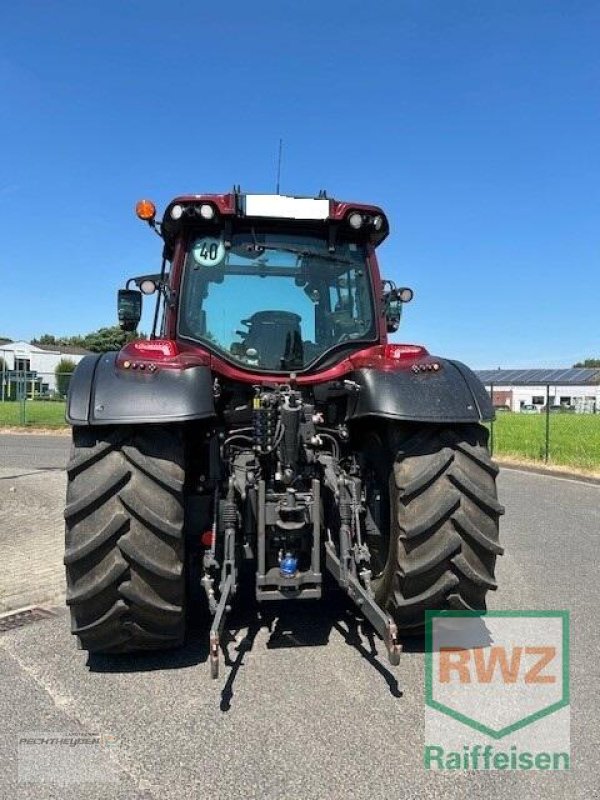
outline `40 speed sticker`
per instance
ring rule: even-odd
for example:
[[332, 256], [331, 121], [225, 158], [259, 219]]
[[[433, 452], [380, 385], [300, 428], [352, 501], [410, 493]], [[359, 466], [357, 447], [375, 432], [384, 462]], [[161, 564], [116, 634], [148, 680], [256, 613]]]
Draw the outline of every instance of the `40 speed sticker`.
[[195, 241], [192, 249], [194, 261], [199, 265], [206, 267], [214, 267], [220, 265], [223, 261], [226, 253], [223, 241], [213, 237], [203, 237]]

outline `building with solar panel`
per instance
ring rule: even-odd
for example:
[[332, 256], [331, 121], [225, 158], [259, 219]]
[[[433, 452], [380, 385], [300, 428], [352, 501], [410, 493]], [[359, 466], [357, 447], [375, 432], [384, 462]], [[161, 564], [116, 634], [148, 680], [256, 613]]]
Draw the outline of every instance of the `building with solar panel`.
[[600, 369], [592, 368], [569, 368], [567, 369], [520, 369], [512, 370], [502, 369], [477, 371], [476, 373], [492, 396], [493, 404], [497, 410], [507, 409], [516, 412], [543, 412], [548, 404], [551, 411], [569, 411], [577, 413], [600, 413]]

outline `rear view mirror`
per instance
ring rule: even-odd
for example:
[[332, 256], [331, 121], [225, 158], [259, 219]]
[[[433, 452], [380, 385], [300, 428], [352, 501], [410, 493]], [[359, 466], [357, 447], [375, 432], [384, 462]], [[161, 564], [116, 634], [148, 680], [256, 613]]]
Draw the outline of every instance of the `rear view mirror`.
[[397, 288], [393, 282], [384, 280], [383, 285], [391, 287], [383, 293], [384, 308], [385, 312], [387, 332], [392, 333], [399, 329], [402, 312], [402, 305], [411, 301], [414, 295], [412, 289], [405, 287]]
[[135, 331], [140, 321], [142, 312], [142, 294], [140, 291], [131, 289], [122, 289], [118, 291], [118, 319], [120, 328], [127, 332]]
[[394, 332], [398, 330], [400, 324], [402, 309], [402, 303], [398, 300], [387, 300], [385, 313], [386, 319], [386, 325], [388, 333]]

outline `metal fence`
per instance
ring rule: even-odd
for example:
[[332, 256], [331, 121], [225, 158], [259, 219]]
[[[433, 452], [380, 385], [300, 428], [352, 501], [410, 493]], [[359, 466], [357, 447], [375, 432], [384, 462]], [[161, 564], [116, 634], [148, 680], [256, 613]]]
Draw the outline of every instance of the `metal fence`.
[[[516, 401], [519, 393], [498, 388], [492, 384], [487, 387], [496, 411], [496, 419], [488, 425], [490, 432], [490, 448], [496, 457], [562, 465], [600, 471], [600, 387], [587, 388], [587, 397], [575, 397], [582, 390], [572, 387], [574, 403], [561, 403], [561, 397], [552, 384], [537, 387], [538, 395], [531, 404]], [[72, 373], [44, 373], [32, 371], [0, 370], [0, 427], [25, 427], [57, 428], [65, 425], [65, 399]]]
[[39, 372], [32, 370], [5, 370], [0, 370], [0, 426], [25, 426], [56, 427], [64, 425], [65, 401], [72, 373]]
[[600, 387], [558, 387], [553, 384], [537, 385], [536, 389], [526, 388], [534, 393], [533, 402], [518, 401], [514, 390], [499, 389], [492, 384], [487, 387], [496, 411], [495, 420], [489, 424], [490, 434], [490, 449], [495, 456], [594, 470], [600, 469]]

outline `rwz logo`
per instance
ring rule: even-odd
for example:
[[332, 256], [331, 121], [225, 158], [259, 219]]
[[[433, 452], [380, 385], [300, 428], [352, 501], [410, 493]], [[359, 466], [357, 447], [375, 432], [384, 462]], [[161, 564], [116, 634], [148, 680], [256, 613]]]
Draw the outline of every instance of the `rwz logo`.
[[569, 705], [569, 619], [567, 611], [499, 611], [484, 613], [465, 611], [427, 612], [427, 637], [425, 685], [427, 706], [454, 720], [498, 740], [531, 724]]
[[552, 663], [556, 662], [557, 650], [555, 646], [536, 647], [516, 646], [509, 649], [503, 646], [492, 646], [486, 650], [480, 648], [468, 649], [441, 647], [439, 653], [439, 683], [449, 683], [454, 679], [463, 684], [477, 683], [488, 684], [497, 678], [504, 683], [515, 683], [520, 680], [527, 684], [554, 684], [559, 677], [555, 674], [545, 672], [546, 668], [552, 669]]

